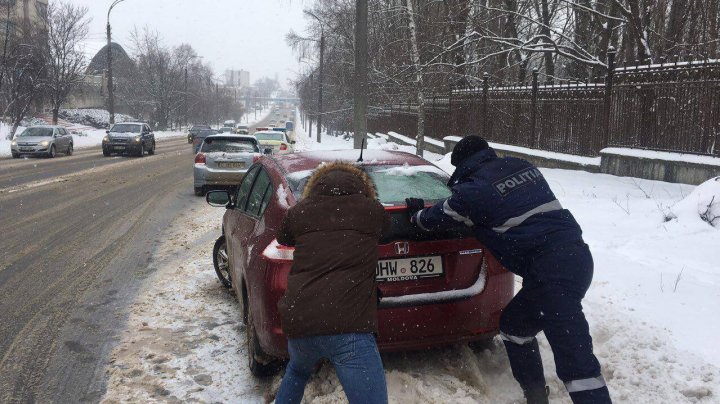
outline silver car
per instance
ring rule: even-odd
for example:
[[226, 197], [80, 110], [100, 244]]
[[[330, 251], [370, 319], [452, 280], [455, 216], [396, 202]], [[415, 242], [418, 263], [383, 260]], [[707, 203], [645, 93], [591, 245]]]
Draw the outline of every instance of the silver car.
[[194, 168], [194, 191], [197, 196], [203, 196], [208, 188], [214, 187], [221, 188], [233, 188], [238, 185], [256, 157], [261, 153], [257, 139], [253, 136], [233, 135], [211, 135], [205, 137], [195, 157]]
[[72, 155], [74, 146], [72, 135], [67, 132], [65, 128], [58, 126], [32, 126], [27, 128], [21, 133], [17, 135], [11, 142], [11, 153], [13, 158], [18, 158], [24, 155], [46, 156], [51, 158], [55, 157], [58, 153], [63, 153], [67, 155]]

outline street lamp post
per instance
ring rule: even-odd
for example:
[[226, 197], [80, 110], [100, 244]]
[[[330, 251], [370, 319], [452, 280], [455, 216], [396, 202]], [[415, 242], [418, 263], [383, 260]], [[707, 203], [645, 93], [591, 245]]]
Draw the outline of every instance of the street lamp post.
[[114, 97], [114, 91], [112, 67], [111, 35], [110, 14], [113, 8], [117, 5], [126, 0], [114, 0], [109, 9], [107, 15], [107, 23], [106, 27], [107, 35], [107, 48], [108, 78], [107, 82], [109, 99], [108, 102], [108, 106], [110, 118], [109, 119], [110, 124], [115, 124]]
[[354, 124], [354, 148], [358, 149], [363, 147], [364, 141], [367, 134], [367, 90], [368, 48], [367, 35], [368, 37], [368, 4], [367, 0], [356, 0], [355, 55]]
[[324, 25], [321, 19], [309, 10], [304, 10], [304, 13], [316, 19], [320, 25], [321, 30], [319, 63], [318, 92], [318, 102], [317, 125], [317, 142], [321, 144], [322, 113], [323, 115], [323, 78], [324, 56], [325, 39], [324, 36]]

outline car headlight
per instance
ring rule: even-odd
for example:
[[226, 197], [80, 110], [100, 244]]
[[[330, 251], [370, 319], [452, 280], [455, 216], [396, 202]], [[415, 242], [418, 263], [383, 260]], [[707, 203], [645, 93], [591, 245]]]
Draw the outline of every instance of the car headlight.
[[138, 143], [142, 140], [141, 139], [138, 135], [138, 137], [135, 137], [134, 140], [137, 144]]
[[46, 141], [41, 141], [40, 144], [41, 146], [46, 147], [50, 144], [50, 141], [44, 140]]
[[109, 142], [109, 136], [103, 136], [105, 137], [101, 140], [104, 142]]
[[13, 146], [16, 146], [17, 144], [17, 142], [14, 138], [11, 142], [12, 147]]

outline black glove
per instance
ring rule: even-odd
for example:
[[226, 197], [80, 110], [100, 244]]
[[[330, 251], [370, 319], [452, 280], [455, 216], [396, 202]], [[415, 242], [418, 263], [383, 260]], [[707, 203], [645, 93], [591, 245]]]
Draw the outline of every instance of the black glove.
[[416, 213], [424, 209], [425, 203], [423, 199], [417, 198], [406, 198], [407, 213], [410, 221], [413, 222]]

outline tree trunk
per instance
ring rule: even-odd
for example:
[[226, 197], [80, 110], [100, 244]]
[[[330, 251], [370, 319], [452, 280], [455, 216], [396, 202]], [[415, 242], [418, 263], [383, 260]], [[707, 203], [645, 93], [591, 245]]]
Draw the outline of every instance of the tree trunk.
[[53, 125], [57, 125], [58, 123], [59, 107], [53, 107], [52, 112], [52, 123]]
[[669, 44], [665, 43], [662, 47], [664, 49], [673, 49], [683, 42], [683, 35], [688, 7], [688, 0], [672, 0], [666, 32], [666, 39], [670, 42]]
[[[551, 38], [551, 21], [549, 9], [548, 4], [548, 0], [541, 0], [542, 25], [540, 29], [541, 34], [547, 37], [547, 38]], [[553, 51], [549, 51], [544, 53], [544, 61], [546, 77], [546, 82], [550, 84], [554, 83], [555, 72], [555, 68], [553, 56]]]
[[424, 85], [423, 74], [421, 66], [416, 23], [416, 19], [414, 9], [413, 0], [406, 0], [407, 11], [409, 15], [408, 26], [410, 32], [411, 52], [412, 62], [415, 68], [417, 90], [416, 95], [417, 95], [418, 109], [416, 145], [416, 154], [422, 157], [424, 149], [424, 130], [425, 112]]

